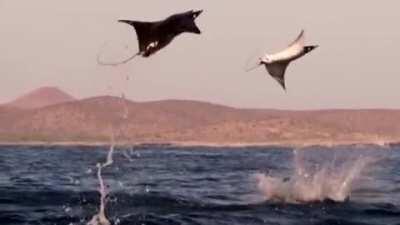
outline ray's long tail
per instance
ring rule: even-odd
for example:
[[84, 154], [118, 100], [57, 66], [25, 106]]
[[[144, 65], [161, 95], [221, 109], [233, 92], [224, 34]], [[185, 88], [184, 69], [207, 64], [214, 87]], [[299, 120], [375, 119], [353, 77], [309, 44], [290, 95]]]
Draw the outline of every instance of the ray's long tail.
[[137, 56], [141, 55], [141, 52], [138, 52], [127, 58], [119, 62], [106, 62], [102, 61], [101, 57], [104, 49], [107, 44], [108, 43], [105, 43], [97, 55], [97, 59], [96, 57], [97, 63], [98, 65], [107, 66], [116, 66], [128, 63], [129, 62], [135, 58]]

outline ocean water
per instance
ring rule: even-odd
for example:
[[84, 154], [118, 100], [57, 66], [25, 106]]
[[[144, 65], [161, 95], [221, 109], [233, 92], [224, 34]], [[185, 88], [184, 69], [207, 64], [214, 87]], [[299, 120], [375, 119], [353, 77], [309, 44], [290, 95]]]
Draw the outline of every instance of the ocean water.
[[[364, 224], [400, 225], [400, 147], [365, 146], [313, 147], [305, 149], [297, 149], [273, 147], [258, 147], [234, 148], [151, 146], [146, 146], [131, 148], [116, 148], [112, 157], [112, 164], [102, 167], [101, 174], [103, 181], [105, 224], [136, 225], [224, 224], [229, 225], [288, 224], [325, 224], [329, 225]], [[109, 147], [54, 147], [4, 146], [0, 149], [0, 225], [21, 225], [88, 224], [100, 210], [100, 202], [98, 166], [104, 165], [108, 156]]]

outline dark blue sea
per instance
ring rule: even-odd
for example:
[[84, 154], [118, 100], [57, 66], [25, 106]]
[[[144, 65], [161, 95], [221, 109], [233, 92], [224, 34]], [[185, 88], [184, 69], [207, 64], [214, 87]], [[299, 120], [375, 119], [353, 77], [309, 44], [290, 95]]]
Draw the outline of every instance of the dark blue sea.
[[[400, 146], [380, 146], [366, 145], [331, 147], [311, 147], [304, 149], [295, 149], [279, 147], [181, 147], [148, 145], [136, 147], [116, 148], [112, 158], [114, 163], [103, 169], [101, 174], [108, 194], [105, 200], [105, 215], [110, 224], [119, 225], [211, 225], [215, 224], [238, 225], [280, 224], [373, 225], [400, 225]], [[99, 183], [96, 164], [105, 162], [110, 147], [58, 147], [2, 146], [0, 150], [0, 225], [73, 225], [88, 224], [100, 209]]]

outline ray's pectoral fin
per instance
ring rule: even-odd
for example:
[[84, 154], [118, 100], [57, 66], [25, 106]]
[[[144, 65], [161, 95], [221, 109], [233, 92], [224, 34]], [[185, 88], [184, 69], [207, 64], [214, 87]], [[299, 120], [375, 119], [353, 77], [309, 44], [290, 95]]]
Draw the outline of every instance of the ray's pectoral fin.
[[285, 73], [287, 68], [289, 64], [289, 62], [275, 62], [277, 63], [267, 64], [265, 65], [268, 72], [281, 86], [284, 90], [286, 90], [285, 81]]
[[137, 35], [139, 46], [139, 52], [143, 54], [144, 53], [148, 50], [149, 46], [154, 46], [156, 43], [153, 39], [152, 31], [154, 24], [153, 22], [129, 21], [131, 20], [120, 20], [117, 22], [125, 23], [130, 25], [134, 27]]

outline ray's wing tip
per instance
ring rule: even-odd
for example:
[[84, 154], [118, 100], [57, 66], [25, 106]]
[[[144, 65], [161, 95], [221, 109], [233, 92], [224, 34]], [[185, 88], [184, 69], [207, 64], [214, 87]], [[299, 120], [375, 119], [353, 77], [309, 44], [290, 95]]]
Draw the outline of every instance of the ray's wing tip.
[[299, 35], [299, 39], [304, 39], [305, 37], [305, 31], [306, 30], [302, 29]]
[[286, 93], [287, 91], [285, 83], [281, 83], [281, 86]]
[[288, 45], [290, 47], [294, 45], [299, 44], [304, 45], [305, 43], [305, 36], [304, 34], [305, 32], [303, 28], [300, 33], [293, 42]]
[[127, 24], [132, 25], [132, 22], [134, 21], [119, 19], [121, 20], [118, 20], [119, 23], [123, 23]]

